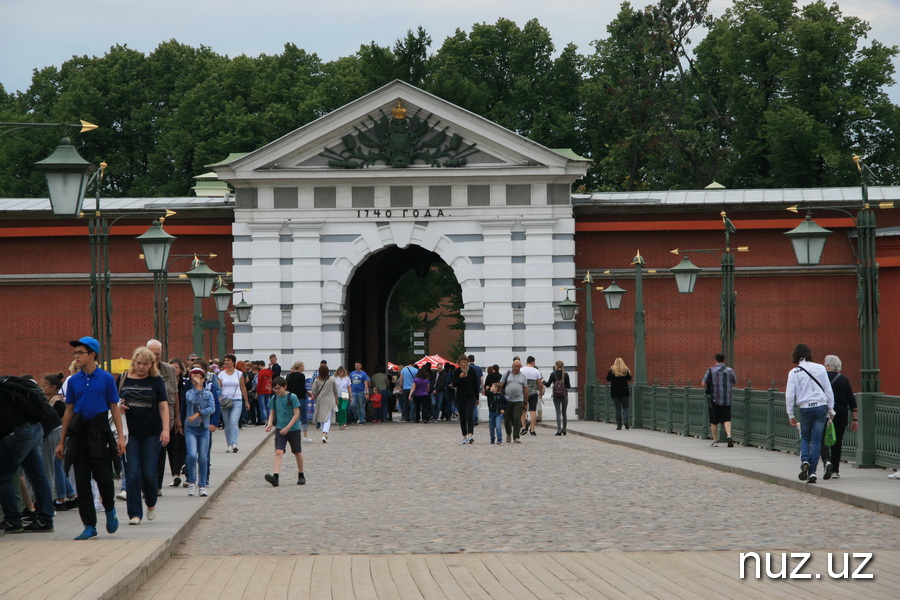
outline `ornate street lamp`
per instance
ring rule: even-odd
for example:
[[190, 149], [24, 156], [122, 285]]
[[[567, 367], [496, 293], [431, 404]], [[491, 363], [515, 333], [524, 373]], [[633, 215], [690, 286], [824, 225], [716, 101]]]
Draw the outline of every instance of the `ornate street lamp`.
[[832, 232], [818, 225], [812, 218], [808, 211], [804, 221], [792, 230], [784, 233], [791, 241], [798, 263], [804, 266], [819, 265], [824, 249], [825, 243]]
[[77, 217], [81, 212], [90, 173], [94, 169], [94, 165], [84, 159], [77, 151], [69, 138], [65, 136], [51, 155], [35, 164], [35, 168], [44, 172], [48, 188], [50, 203], [53, 214], [60, 216], [70, 216]]
[[143, 255], [145, 260], [148, 271], [155, 272], [166, 271], [170, 249], [176, 238], [168, 233], [163, 228], [164, 219], [177, 213], [174, 211], [166, 210], [166, 216], [154, 221], [149, 229], [144, 233], [136, 238], [141, 243]]
[[620, 287], [614, 280], [609, 286], [602, 290], [605, 297], [608, 309], [612, 310], [616, 310], [620, 308], [622, 300], [627, 290]]
[[191, 284], [195, 298], [209, 298], [214, 284], [221, 274], [212, 270], [201, 260], [195, 254], [193, 268], [185, 273]]
[[243, 296], [243, 292], [241, 292], [241, 300], [234, 307], [236, 313], [237, 319], [240, 323], [245, 323], [249, 320], [252, 309], [253, 308], [251, 304], [247, 303]]
[[215, 300], [217, 309], [219, 316], [219, 333], [218, 340], [220, 349], [224, 352], [226, 348], [225, 323], [224, 316], [228, 309], [234, 294], [241, 293], [241, 302], [234, 305], [237, 320], [242, 323], [246, 322], [249, 318], [252, 306], [243, 299], [243, 291], [232, 291], [225, 285], [221, 275], [218, 279], [218, 285], [216, 290], [211, 293]]
[[[749, 252], [749, 246], [743, 246], [735, 248], [730, 247], [730, 234], [736, 232], [736, 228], [723, 210], [720, 214], [724, 226], [725, 242], [725, 248], [715, 249], [675, 249], [670, 252], [674, 254], [700, 253], [713, 254], [721, 253], [721, 268], [722, 284], [720, 318], [720, 335], [722, 343], [722, 353], [726, 358], [726, 363], [730, 366], [734, 367], [734, 346], [736, 334], [736, 303], [734, 251], [741, 252]], [[675, 277], [679, 293], [692, 293], [695, 285], [697, 276], [701, 269], [684, 256], [681, 263], [670, 269]]]
[[566, 290], [566, 298], [558, 304], [558, 306], [562, 320], [570, 321], [574, 319], [577, 307], [577, 303], [573, 301], [569, 298], [569, 290]]
[[681, 263], [670, 269], [674, 275], [679, 293], [688, 294], [693, 292], [698, 274], [701, 270], [685, 255], [682, 259]]

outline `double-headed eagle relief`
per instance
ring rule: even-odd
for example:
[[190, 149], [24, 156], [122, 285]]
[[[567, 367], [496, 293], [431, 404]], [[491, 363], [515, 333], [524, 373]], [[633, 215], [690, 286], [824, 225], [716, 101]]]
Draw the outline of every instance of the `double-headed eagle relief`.
[[467, 158], [478, 151], [475, 144], [464, 144], [460, 134], [448, 134], [449, 126], [439, 130], [440, 121], [430, 123], [431, 114], [420, 118], [420, 109], [408, 118], [407, 111], [398, 99], [389, 116], [382, 110], [380, 116], [370, 116], [371, 127], [364, 130], [354, 126], [356, 133], [342, 136], [343, 149], [327, 149], [319, 155], [327, 158], [329, 167], [349, 169], [361, 168], [381, 163], [396, 168], [405, 168], [418, 163], [438, 167], [459, 167], [465, 165]]

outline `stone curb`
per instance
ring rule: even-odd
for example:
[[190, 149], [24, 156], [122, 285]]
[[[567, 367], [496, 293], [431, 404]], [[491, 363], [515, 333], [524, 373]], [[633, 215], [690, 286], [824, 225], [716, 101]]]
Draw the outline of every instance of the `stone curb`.
[[149, 578], [164, 565], [174, 552], [174, 548], [180, 546], [187, 536], [211, 507], [213, 502], [225, 487], [248, 462], [256, 456], [262, 449], [274, 433], [270, 432], [264, 436], [254, 449], [247, 453], [234, 469], [229, 473], [208, 497], [206, 502], [202, 503], [187, 520], [171, 537], [164, 540], [157, 550], [130, 573], [124, 577], [112, 588], [99, 597], [103, 600], [126, 600], [132, 597]]

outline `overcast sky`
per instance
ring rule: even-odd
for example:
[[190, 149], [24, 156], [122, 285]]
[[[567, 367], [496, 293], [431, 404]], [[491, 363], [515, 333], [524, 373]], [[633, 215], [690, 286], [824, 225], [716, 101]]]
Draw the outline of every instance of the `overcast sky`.
[[[606, 27], [619, 10], [619, 0], [567, 0], [558, 4], [542, 0], [425, 0], [419, 2], [340, 0], [330, 2], [303, 0], [79, 0], [0, 0], [0, 82], [9, 93], [29, 87], [33, 70], [52, 65], [58, 66], [75, 55], [103, 56], [112, 45], [121, 44], [148, 54], [162, 42], [172, 39], [194, 47], [205, 45], [217, 53], [229, 56], [279, 54], [288, 41], [326, 61], [354, 53], [362, 43], [374, 42], [389, 47], [408, 30], [422, 25], [432, 38], [432, 52], [457, 28], [468, 31], [474, 23], [494, 23], [502, 16], [522, 25], [534, 17], [549, 30], [557, 50], [574, 41], [584, 55], [591, 52], [590, 42], [606, 37]], [[900, 45], [900, 0], [846, 0], [838, 2], [844, 15], [855, 15], [871, 23], [871, 37], [889, 45]], [[720, 16], [732, 2], [727, 0], [711, 0], [712, 13]], [[900, 104], [900, 85], [890, 90], [893, 101]], [[631, 5], [640, 7], [652, 2], [636, 0]]]

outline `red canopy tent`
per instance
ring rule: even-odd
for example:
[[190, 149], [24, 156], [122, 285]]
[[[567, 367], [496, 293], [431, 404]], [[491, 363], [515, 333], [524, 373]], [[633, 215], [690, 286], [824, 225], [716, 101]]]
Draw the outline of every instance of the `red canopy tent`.
[[426, 363], [431, 364], [432, 368], [436, 368], [441, 366], [446, 363], [450, 363], [452, 366], [457, 367], [458, 365], [444, 358], [439, 355], [435, 354], [435, 355], [426, 356], [419, 360], [415, 365], [420, 368], [426, 364]]

